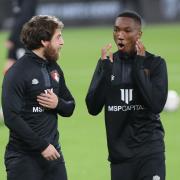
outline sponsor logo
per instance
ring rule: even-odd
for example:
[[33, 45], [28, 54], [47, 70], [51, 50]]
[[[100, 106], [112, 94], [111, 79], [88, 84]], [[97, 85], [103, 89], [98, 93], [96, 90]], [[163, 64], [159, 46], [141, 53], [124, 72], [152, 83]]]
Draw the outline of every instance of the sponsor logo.
[[133, 99], [133, 89], [120, 89], [121, 93], [121, 101], [122, 101], [126, 104], [124, 105], [109, 105], [107, 106], [107, 110], [111, 112], [115, 112], [124, 111], [122, 112], [131, 111], [139, 111], [144, 109], [143, 105], [138, 105], [134, 104], [130, 105], [129, 104]]
[[32, 111], [35, 113], [40, 112], [44, 112], [44, 109], [41, 107], [33, 107]]
[[160, 176], [156, 175], [154, 176], [153, 176], [152, 180], [160, 180]]
[[35, 77], [32, 81], [32, 85], [37, 85], [39, 83], [38, 79], [35, 79]]
[[121, 106], [110, 106], [109, 104], [108, 109], [108, 111], [118, 112], [119, 111], [139, 111], [144, 109], [142, 105], [133, 105], [125, 106], [127, 105]]
[[121, 100], [125, 102], [127, 104], [129, 104], [130, 101], [132, 101], [133, 97], [132, 95], [133, 89], [120, 89], [121, 91]]
[[60, 76], [58, 72], [56, 71], [58, 70], [54, 70], [50, 72], [50, 74], [53, 80], [54, 80], [59, 83], [59, 80]]

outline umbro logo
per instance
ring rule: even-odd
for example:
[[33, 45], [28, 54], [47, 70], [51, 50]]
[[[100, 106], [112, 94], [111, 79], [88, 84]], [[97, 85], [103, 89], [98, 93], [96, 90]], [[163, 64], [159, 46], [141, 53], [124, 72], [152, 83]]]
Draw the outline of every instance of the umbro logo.
[[32, 85], [37, 85], [39, 83], [38, 79], [35, 79], [35, 77], [32, 81]]
[[114, 81], [115, 77], [114, 75], [111, 75], [111, 81]]

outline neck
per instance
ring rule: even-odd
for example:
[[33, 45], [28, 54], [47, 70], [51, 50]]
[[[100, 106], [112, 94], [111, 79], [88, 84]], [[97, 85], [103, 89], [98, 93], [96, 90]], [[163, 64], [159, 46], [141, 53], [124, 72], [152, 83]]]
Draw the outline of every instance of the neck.
[[46, 60], [46, 59], [43, 54], [45, 54], [43, 52], [43, 48], [39, 48], [39, 49], [32, 50], [33, 54], [34, 53], [41, 58], [41, 59]]

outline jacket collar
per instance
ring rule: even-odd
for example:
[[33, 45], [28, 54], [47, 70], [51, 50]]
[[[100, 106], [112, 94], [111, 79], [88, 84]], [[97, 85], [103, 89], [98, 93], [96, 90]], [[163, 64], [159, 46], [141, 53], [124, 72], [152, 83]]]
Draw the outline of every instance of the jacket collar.
[[29, 56], [30, 58], [31, 56], [31, 59], [40, 64], [46, 65], [50, 63], [48, 62], [50, 61], [46, 60], [43, 59], [37, 55], [32, 51], [30, 50], [26, 50], [25, 55]]
[[[119, 59], [129, 60], [133, 60], [136, 56], [136, 53], [138, 52], [128, 53], [118, 51], [114, 53], [119, 57]], [[146, 51], [145, 53], [145, 57], [148, 58], [152, 56], [152, 54]]]

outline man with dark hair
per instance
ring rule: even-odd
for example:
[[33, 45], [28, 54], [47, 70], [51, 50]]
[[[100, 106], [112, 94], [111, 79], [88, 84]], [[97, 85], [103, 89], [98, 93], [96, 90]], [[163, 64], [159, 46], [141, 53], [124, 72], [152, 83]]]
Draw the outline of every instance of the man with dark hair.
[[65, 117], [71, 116], [74, 110], [75, 104], [74, 99], [71, 94], [66, 85], [63, 72], [57, 62], [59, 56], [59, 52], [64, 43], [61, 32], [63, 27], [63, 23], [53, 16], [35, 16], [24, 25], [22, 30], [21, 37], [22, 41], [27, 48], [28, 49], [23, 57], [17, 61], [17, 62], [6, 74], [4, 78], [2, 92], [2, 104], [5, 124], [9, 128], [10, 132], [9, 142], [6, 149], [5, 156], [5, 162], [8, 180], [51, 180], [67, 180], [65, 165], [59, 142], [59, 133], [57, 129], [58, 124], [57, 119], [58, 114]]
[[109, 160], [111, 163], [111, 180], [165, 180], [165, 157], [164, 153], [165, 149], [164, 144], [164, 130], [160, 120], [159, 114], [163, 109], [167, 96], [167, 73], [165, 61], [160, 57], [147, 52], [143, 44], [140, 40], [142, 34], [141, 29], [141, 20], [140, 16], [133, 12], [123, 12], [115, 20], [113, 36], [118, 49], [118, 51], [113, 54], [109, 51], [109, 56], [106, 55], [111, 48], [111, 43], [101, 49], [101, 57], [98, 63], [92, 79], [86, 99], [87, 108], [90, 114], [95, 115], [99, 114], [105, 105], [105, 120], [107, 136], [107, 140], [109, 153]]

